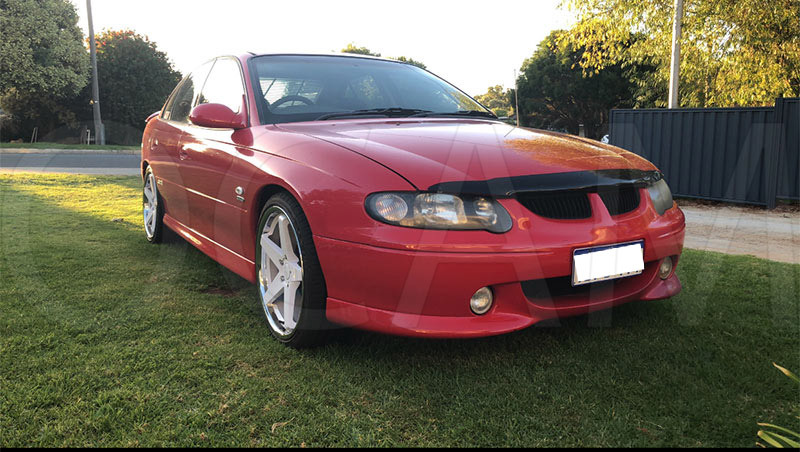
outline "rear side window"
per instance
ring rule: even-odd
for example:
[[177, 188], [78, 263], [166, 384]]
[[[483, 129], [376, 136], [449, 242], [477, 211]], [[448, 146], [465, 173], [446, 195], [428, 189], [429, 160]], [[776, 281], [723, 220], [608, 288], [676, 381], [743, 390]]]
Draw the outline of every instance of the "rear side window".
[[212, 103], [221, 104], [227, 106], [235, 113], [239, 113], [242, 107], [244, 92], [241, 73], [238, 62], [229, 58], [219, 58], [215, 63], [207, 79], [203, 88], [197, 104]]

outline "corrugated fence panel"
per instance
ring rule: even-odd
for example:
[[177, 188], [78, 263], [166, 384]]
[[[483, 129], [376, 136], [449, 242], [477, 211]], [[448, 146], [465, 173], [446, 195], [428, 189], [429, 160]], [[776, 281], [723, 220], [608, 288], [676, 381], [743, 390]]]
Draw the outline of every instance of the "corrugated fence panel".
[[774, 199], [770, 200], [770, 192], [781, 198], [800, 199], [800, 99], [779, 99], [775, 108], [765, 107], [749, 108], [612, 110], [609, 132], [611, 144], [627, 149], [651, 161], [664, 173], [675, 195], [767, 205], [774, 205]]
[[778, 180], [777, 195], [781, 198], [800, 200], [800, 99], [794, 99], [780, 99], [776, 107], [781, 118], [781, 124], [783, 125], [782, 138], [779, 151]]

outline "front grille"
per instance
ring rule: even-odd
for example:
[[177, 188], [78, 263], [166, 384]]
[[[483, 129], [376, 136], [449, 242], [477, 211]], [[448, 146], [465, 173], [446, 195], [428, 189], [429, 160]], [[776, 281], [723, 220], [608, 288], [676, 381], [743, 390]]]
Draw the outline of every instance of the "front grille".
[[582, 192], [566, 192], [568, 193], [548, 194], [534, 193], [524, 194], [518, 194], [518, 201], [525, 207], [535, 214], [546, 218], [567, 220], [570, 219], [583, 219], [590, 218], [592, 214], [590, 202], [586, 193]]
[[638, 208], [640, 201], [640, 196], [639, 189], [635, 187], [614, 187], [616, 188], [606, 189], [598, 192], [606, 207], [610, 215], [615, 216], [630, 212]]

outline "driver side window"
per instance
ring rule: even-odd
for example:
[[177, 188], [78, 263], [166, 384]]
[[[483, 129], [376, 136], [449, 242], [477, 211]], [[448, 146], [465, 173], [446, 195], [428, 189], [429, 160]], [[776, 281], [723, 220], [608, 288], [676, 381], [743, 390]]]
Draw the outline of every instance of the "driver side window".
[[212, 103], [222, 104], [230, 108], [235, 114], [241, 111], [244, 93], [241, 74], [238, 63], [232, 59], [228, 58], [221, 58], [216, 60], [199, 97], [197, 104]]

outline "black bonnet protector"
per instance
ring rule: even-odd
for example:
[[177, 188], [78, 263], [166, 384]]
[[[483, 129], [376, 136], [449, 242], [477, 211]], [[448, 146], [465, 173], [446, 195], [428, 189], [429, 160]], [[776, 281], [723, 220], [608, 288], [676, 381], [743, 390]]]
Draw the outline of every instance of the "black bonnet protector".
[[596, 192], [608, 189], [623, 187], [646, 187], [662, 179], [663, 175], [658, 171], [646, 171], [634, 169], [619, 169], [615, 170], [599, 170], [520, 176], [479, 181], [464, 181], [439, 183], [428, 188], [430, 192], [464, 195], [470, 195], [500, 198], [507, 198], [524, 193], [556, 193], [570, 191]]

